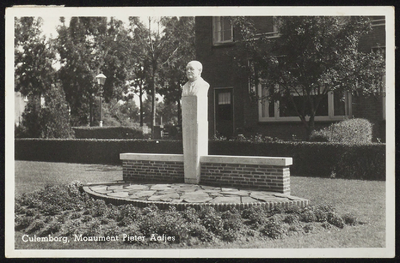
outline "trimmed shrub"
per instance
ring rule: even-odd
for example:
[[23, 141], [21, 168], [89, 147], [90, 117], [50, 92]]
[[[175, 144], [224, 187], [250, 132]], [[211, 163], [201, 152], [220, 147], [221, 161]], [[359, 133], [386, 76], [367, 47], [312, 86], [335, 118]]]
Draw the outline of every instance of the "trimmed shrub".
[[310, 141], [321, 142], [331, 142], [350, 143], [363, 144], [367, 143], [371, 143], [372, 139], [372, 124], [368, 120], [364, 119], [350, 119], [335, 123], [327, 127], [318, 131], [313, 131], [310, 137]]
[[72, 127], [75, 132], [75, 138], [80, 139], [142, 139], [144, 138], [141, 127]]
[[346, 214], [342, 216], [342, 218], [345, 224], [353, 226], [357, 224], [358, 222], [357, 217], [351, 213], [346, 213]]
[[[245, 141], [209, 141], [209, 155], [222, 155], [288, 157], [293, 157], [293, 164], [290, 168], [292, 175], [314, 177], [331, 177], [334, 173], [337, 178], [379, 180], [385, 180], [385, 144], [373, 143], [361, 145], [357, 144], [326, 143], [312, 142], [262, 142], [258, 143]], [[88, 163], [95, 163], [121, 165], [119, 154], [128, 152], [141, 153], [153, 153], [182, 154], [182, 141], [164, 140], [103, 140], [77, 139], [73, 140], [51, 139], [46, 140], [40, 139], [15, 139], [15, 159], [22, 160], [57, 162]]]
[[333, 225], [339, 228], [343, 228], [344, 226], [344, 221], [339, 215], [334, 212], [329, 212], [327, 216], [327, 222], [328, 222]]
[[316, 217], [313, 211], [311, 210], [305, 210], [300, 216], [300, 220], [304, 222], [312, 222], [316, 221], [317, 218]]
[[265, 225], [260, 229], [260, 232], [269, 237], [273, 239], [283, 238], [281, 237], [287, 233], [287, 232], [286, 228], [282, 225], [282, 222], [280, 222], [271, 218], [271, 219], [267, 221]]

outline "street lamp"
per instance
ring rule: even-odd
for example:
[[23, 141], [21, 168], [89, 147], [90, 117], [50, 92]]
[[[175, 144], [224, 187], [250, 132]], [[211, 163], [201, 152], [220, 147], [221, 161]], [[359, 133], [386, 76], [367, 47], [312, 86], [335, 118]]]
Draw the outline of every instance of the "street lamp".
[[100, 124], [99, 124], [101, 128], [103, 126], [102, 115], [102, 101], [103, 87], [105, 83], [106, 77], [104, 74], [100, 74], [95, 77], [97, 82], [100, 87]]

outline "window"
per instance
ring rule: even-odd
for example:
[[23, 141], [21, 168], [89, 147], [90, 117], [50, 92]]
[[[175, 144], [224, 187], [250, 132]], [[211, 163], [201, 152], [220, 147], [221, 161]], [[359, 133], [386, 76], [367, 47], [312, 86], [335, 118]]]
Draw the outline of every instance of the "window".
[[230, 21], [230, 17], [213, 17], [213, 43], [216, 44], [228, 43], [233, 42], [233, 27]]
[[[259, 103], [259, 121], [300, 121], [295, 107], [289, 98], [282, 98], [278, 101], [273, 99], [269, 100], [266, 97], [275, 92], [279, 91], [279, 86], [271, 87], [267, 87], [266, 84], [260, 83], [258, 86], [258, 91], [261, 96]], [[321, 100], [316, 113], [315, 120], [319, 121], [340, 120], [351, 115], [351, 95], [347, 92], [342, 92], [336, 91], [334, 92], [330, 92]], [[298, 109], [302, 107], [303, 100], [301, 96], [301, 91], [291, 93], [294, 103]], [[304, 112], [310, 116], [310, 109], [307, 103]], [[311, 95], [313, 100], [316, 101], [317, 97], [316, 95]]]
[[271, 23], [267, 29], [267, 32], [264, 34], [269, 38], [275, 38], [279, 37], [279, 34], [276, 21], [274, 20], [276, 19], [275, 17], [271, 17]]
[[372, 16], [371, 23], [373, 27], [380, 26], [385, 26], [385, 16], [374, 16], [373, 18]]

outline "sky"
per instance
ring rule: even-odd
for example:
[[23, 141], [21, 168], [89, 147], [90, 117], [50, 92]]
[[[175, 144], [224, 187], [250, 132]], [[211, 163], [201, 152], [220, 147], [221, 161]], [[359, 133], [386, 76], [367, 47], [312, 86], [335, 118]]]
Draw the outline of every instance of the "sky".
[[[60, 20], [59, 22], [60, 16], [40, 16], [43, 20], [42, 31], [43, 29], [43, 34], [50, 38], [54, 38], [58, 35], [56, 29], [58, 25], [62, 25], [61, 24]], [[129, 25], [129, 21], [128, 16], [115, 16], [115, 18], [116, 18], [123, 21], [126, 25]], [[138, 18], [140, 18], [142, 22], [146, 25], [148, 24], [148, 17], [146, 16], [142, 16]], [[71, 16], [69, 16], [64, 16], [66, 21], [65, 22], [65, 23], [68, 27]], [[153, 22], [152, 29], [158, 28], [157, 27]]]

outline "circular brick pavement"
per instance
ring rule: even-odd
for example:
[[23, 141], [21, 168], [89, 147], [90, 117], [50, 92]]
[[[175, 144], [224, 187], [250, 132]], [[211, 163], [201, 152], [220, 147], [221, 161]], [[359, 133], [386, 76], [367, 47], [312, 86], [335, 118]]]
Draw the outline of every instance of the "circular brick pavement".
[[262, 206], [270, 209], [276, 206], [280, 206], [287, 207], [293, 205], [304, 207], [308, 205], [309, 201], [303, 198], [271, 192], [232, 188], [207, 186], [191, 184], [159, 184], [145, 183], [137, 184], [125, 182], [108, 182], [104, 183], [94, 183], [85, 185], [84, 190], [91, 196], [95, 198], [100, 198], [115, 204], [123, 204], [130, 203], [142, 207], [154, 204], [161, 208], [167, 208], [174, 205], [178, 210], [182, 210], [189, 206], [197, 208], [204, 206], [212, 206], [217, 210], [222, 211], [234, 207], [238, 209], [243, 209], [252, 206]]

